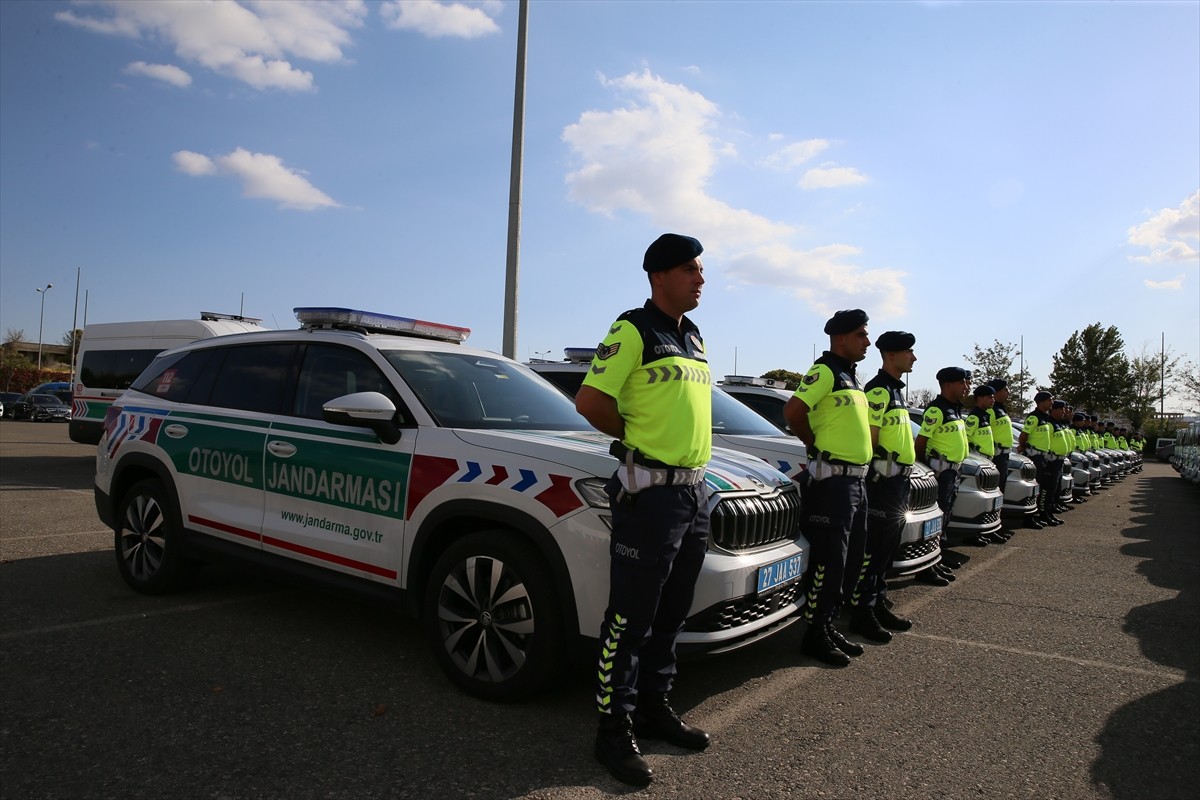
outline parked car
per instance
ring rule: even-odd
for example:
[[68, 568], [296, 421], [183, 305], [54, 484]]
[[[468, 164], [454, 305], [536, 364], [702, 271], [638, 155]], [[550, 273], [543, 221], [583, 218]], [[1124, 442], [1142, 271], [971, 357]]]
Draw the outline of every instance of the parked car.
[[[617, 463], [608, 451], [612, 438], [592, 429], [565, 395], [524, 366], [495, 353], [465, 346], [466, 328], [342, 308], [297, 308], [301, 330], [251, 332], [202, 339], [161, 353], [110, 407], [97, 451], [94, 495], [98, 516], [113, 530], [117, 569], [131, 589], [153, 595], [184, 586], [194, 559], [231, 558], [272, 567], [287, 575], [384, 599], [420, 620], [437, 662], [456, 685], [483, 698], [512, 699], [541, 690], [568, 655], [593, 654], [607, 600], [611, 519], [606, 485]], [[680, 652], [723, 652], [763, 639], [795, 623], [802, 603], [799, 587], [810, 549], [799, 531], [800, 494], [793, 482], [761, 460], [724, 450], [706, 466], [712, 532], [689, 616], [677, 640]]]
[[0, 409], [1, 407], [0, 416], [7, 418], [12, 418], [14, 411], [14, 405], [23, 395], [18, 392], [0, 392]]
[[69, 406], [72, 402], [72, 388], [71, 383], [60, 381], [44, 382], [36, 386], [29, 390], [28, 394], [48, 394], [57, 398], [63, 403]]
[[[739, 402], [715, 385], [712, 398], [713, 446], [736, 450], [762, 458], [796, 481], [808, 467], [807, 450], [799, 439], [774, 426], [752, 407]], [[936, 503], [937, 491], [936, 480], [931, 470], [919, 463], [910, 478], [911, 487], [910, 506], [899, 549], [888, 573], [894, 577], [912, 575], [941, 561], [940, 537], [942, 514]], [[577, 393], [589, 368], [595, 348], [565, 348], [565, 361], [530, 361], [527, 365], [572, 397]]]
[[56, 421], [69, 422], [72, 408], [53, 395], [47, 394], [30, 393], [25, 395], [14, 404], [13, 419], [27, 419], [35, 422], [40, 421]]

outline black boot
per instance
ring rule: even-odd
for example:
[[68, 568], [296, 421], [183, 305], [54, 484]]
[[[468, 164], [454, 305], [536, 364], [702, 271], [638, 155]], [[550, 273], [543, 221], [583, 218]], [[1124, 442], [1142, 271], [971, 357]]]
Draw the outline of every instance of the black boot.
[[594, 748], [595, 758], [606, 767], [612, 776], [623, 783], [640, 786], [644, 786], [650, 783], [653, 777], [652, 770], [642, 757], [633, 731], [631, 718], [627, 715], [602, 715], [600, 722]]
[[836, 648], [840, 650], [848, 656], [853, 657], [861, 656], [865, 649], [860, 645], [850, 641], [839, 631], [831, 624], [827, 628], [827, 635]]
[[954, 582], [957, 578], [957, 577], [952, 570], [944, 565], [939, 563], [932, 568], [943, 578], [949, 582]]
[[1038, 530], [1043, 530], [1046, 526], [1035, 514], [1031, 514], [1026, 517], [1026, 526]]
[[874, 609], [870, 606], [863, 605], [855, 608], [849, 627], [849, 630], [871, 641], [883, 644], [889, 643], [892, 638], [891, 633], [882, 627], [876, 617]]
[[875, 618], [882, 627], [891, 631], [906, 631], [911, 629], [913, 624], [911, 620], [898, 616], [889, 608], [881, 604], [874, 605], [874, 614]]
[[634, 731], [638, 737], [665, 741], [678, 747], [695, 750], [704, 750], [710, 743], [710, 736], [705, 731], [686, 724], [671, 707], [666, 693], [652, 692], [641, 692], [634, 716]]
[[950, 582], [947, 578], [934, 567], [929, 567], [916, 574], [916, 579], [924, 583], [936, 586], [948, 586]]
[[813, 622], [809, 625], [802, 642], [801, 653], [833, 667], [844, 667], [849, 665], [851, 659], [846, 654], [837, 648], [829, 638], [823, 623], [819, 622]]

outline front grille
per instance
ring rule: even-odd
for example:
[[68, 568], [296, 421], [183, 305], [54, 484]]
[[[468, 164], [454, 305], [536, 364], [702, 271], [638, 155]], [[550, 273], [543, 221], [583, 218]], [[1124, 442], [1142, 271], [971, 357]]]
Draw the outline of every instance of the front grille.
[[801, 588], [801, 581], [797, 581], [761, 595], [748, 595], [714, 605], [690, 617], [685, 623], [684, 630], [690, 632], [711, 632], [728, 630], [755, 622], [797, 602]]
[[999, 488], [999, 472], [994, 466], [990, 464], [980, 464], [980, 469], [976, 477], [977, 486], [983, 491], [987, 491]]
[[800, 511], [800, 499], [798, 491], [793, 483], [771, 495], [743, 496], [722, 498], [713, 510], [711, 517], [711, 537], [715, 547], [734, 552], [754, 549], [777, 542], [795, 539], [799, 533]]
[[1019, 504], [1020, 505], [1026, 508], [1036, 508], [1036, 495], [1029, 495], [1023, 498], [1022, 498]]
[[915, 511], [927, 508], [936, 504], [937, 500], [937, 484], [936, 477], [931, 473], [912, 477], [910, 480], [911, 490], [909, 502], [909, 508]]
[[909, 543], [901, 547], [893, 560], [895, 562], [904, 562], [915, 561], [930, 555], [938, 550], [940, 546], [937, 538], [933, 537], [922, 541]]

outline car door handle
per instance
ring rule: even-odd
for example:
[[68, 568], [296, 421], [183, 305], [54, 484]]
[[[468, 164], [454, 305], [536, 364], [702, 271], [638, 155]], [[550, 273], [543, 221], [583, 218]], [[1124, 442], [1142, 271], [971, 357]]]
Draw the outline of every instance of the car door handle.
[[169, 437], [175, 439], [180, 439], [187, 435], [189, 429], [185, 426], [180, 424], [169, 424], [163, 428], [163, 432]]
[[292, 443], [281, 441], [272, 441], [267, 444], [267, 448], [270, 453], [281, 458], [289, 458], [297, 452], [297, 448]]

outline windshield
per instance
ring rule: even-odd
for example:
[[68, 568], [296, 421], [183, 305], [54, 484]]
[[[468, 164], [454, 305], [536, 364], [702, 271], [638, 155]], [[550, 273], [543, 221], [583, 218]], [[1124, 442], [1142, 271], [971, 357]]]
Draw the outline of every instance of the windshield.
[[712, 416], [713, 432], [717, 434], [740, 435], [761, 435], [777, 437], [782, 436], [780, 430], [759, 414], [715, 386], [712, 393]]
[[381, 352], [441, 426], [467, 429], [591, 430], [591, 426], [579, 415], [570, 399], [526, 367], [502, 358], [451, 352], [424, 352], [404, 350]]

